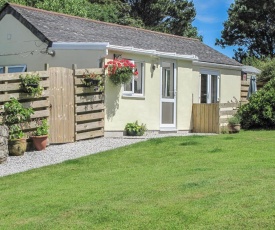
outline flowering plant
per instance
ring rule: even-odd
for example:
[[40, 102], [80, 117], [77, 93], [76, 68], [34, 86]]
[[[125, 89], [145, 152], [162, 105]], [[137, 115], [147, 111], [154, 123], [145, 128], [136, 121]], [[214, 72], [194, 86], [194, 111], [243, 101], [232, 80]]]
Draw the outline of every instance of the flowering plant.
[[138, 75], [138, 71], [136, 69], [134, 72], [134, 68], [137, 66], [129, 60], [125, 59], [115, 59], [110, 61], [105, 65], [105, 69], [109, 70], [108, 71], [107, 76], [109, 76], [112, 82], [116, 85], [120, 84], [124, 84], [130, 81], [131, 80], [133, 75], [136, 76]]

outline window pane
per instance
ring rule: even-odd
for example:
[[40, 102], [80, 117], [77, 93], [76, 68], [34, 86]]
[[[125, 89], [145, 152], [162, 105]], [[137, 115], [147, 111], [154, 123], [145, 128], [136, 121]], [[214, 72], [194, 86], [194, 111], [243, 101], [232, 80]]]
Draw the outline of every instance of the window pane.
[[138, 75], [136, 76], [134, 76], [134, 93], [139, 94], [143, 94], [142, 90], [143, 78], [143, 63], [136, 63], [136, 67], [135, 72], [136, 70], [138, 71]]
[[207, 103], [207, 79], [208, 75], [206, 74], [201, 74], [201, 103]]
[[217, 95], [218, 97], [217, 92], [217, 86], [218, 88], [217, 83], [218, 79], [217, 75], [211, 75], [211, 103], [216, 103], [217, 101]]
[[130, 81], [130, 82], [124, 85], [124, 91], [132, 91], [132, 81]]

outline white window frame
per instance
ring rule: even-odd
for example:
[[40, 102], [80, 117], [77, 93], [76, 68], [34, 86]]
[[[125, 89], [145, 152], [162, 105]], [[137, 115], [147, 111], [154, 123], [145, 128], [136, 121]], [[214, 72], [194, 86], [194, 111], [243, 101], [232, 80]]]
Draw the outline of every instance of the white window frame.
[[210, 96], [211, 88], [211, 75], [216, 75], [217, 77], [217, 97], [216, 99], [218, 103], [220, 100], [220, 73], [219, 71], [204, 69], [202, 70], [200, 70], [199, 81], [200, 81], [199, 94], [199, 101], [201, 104], [201, 75], [203, 74], [207, 75], [207, 104], [211, 103], [211, 94]]
[[[141, 65], [141, 73], [138, 74], [142, 76], [138, 76], [141, 77], [142, 84], [141, 89], [142, 89], [142, 93], [135, 93], [134, 90], [134, 83], [135, 77], [133, 74], [132, 79], [132, 91], [126, 91], [125, 88], [126, 88], [124, 84], [123, 87], [123, 96], [130, 97], [144, 97], [144, 88], [145, 72], [145, 63], [143, 62], [139, 62], [137, 61], [136, 63], [140, 63]], [[130, 61], [134, 64], [135, 63], [134, 61]]]

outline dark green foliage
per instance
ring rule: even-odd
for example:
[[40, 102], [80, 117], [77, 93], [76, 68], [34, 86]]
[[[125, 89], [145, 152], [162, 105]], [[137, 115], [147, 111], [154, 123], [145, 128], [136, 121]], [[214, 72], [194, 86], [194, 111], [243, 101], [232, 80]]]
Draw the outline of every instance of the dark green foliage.
[[275, 7], [275, 1], [265, 0], [260, 1], [242, 0], [236, 0], [230, 7], [228, 11], [228, 20], [224, 22], [224, 28], [221, 35], [221, 39], [216, 39], [216, 44], [223, 47], [228, 46], [237, 46], [241, 47], [235, 52], [235, 59], [241, 61], [248, 56], [254, 56], [258, 58], [265, 57], [274, 57], [275, 51], [275, 13], [274, 15]]
[[271, 129], [275, 128], [275, 79], [272, 79], [260, 90], [253, 94], [249, 99], [249, 103], [241, 106], [238, 112], [241, 117], [241, 124], [242, 128], [246, 129], [261, 128]]
[[271, 79], [275, 79], [275, 58], [272, 58], [274, 59], [268, 60], [264, 62], [263, 63], [261, 67], [262, 71], [258, 78], [259, 81], [267, 82], [268, 81]]

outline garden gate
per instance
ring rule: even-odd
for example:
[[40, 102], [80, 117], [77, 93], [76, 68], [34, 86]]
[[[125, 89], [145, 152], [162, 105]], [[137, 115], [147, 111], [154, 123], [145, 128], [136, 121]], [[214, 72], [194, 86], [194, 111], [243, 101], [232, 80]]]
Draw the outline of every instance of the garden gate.
[[49, 73], [50, 87], [49, 97], [50, 109], [50, 115], [49, 119], [50, 131], [49, 135], [50, 143], [61, 143], [74, 142], [74, 127], [75, 123], [74, 116], [74, 81], [73, 70], [59, 67], [52, 67], [48, 69]]

